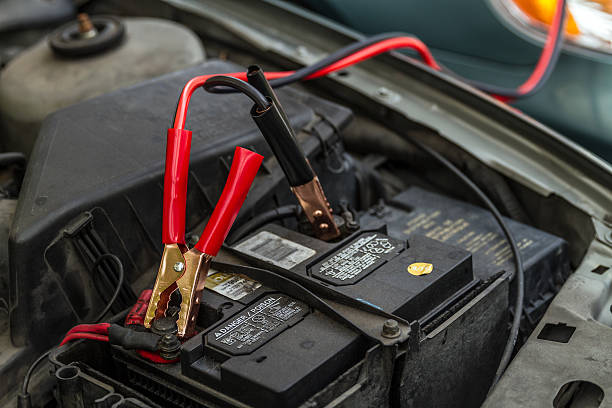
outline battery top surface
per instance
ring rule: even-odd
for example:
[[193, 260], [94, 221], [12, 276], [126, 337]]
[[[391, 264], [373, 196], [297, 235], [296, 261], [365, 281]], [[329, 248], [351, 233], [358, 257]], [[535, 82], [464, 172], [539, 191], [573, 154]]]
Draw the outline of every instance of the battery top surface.
[[288, 230], [276, 224], [269, 224], [232, 248], [260, 266], [298, 274], [349, 297], [407, 320], [418, 320], [474, 282], [470, 252], [423, 236], [415, 235], [409, 241], [393, 238], [377, 230], [361, 231], [339, 243], [323, 243], [317, 239]]
[[[362, 215], [360, 220], [363, 226], [371, 224], [378, 225], [382, 222], [387, 225], [389, 235], [394, 238], [410, 240], [412, 236], [420, 235], [467, 250], [472, 253], [474, 276], [484, 281], [504, 270], [512, 274], [515, 270], [515, 262], [506, 237], [495, 219], [489, 211], [476, 206], [416, 187], [411, 187], [393, 198], [388, 206], [381, 211], [370, 211]], [[538, 229], [503, 217], [516, 241], [522, 258], [525, 278], [525, 310], [532, 321], [536, 321], [542, 316], [548, 305], [570, 273], [568, 245], [563, 239]]]

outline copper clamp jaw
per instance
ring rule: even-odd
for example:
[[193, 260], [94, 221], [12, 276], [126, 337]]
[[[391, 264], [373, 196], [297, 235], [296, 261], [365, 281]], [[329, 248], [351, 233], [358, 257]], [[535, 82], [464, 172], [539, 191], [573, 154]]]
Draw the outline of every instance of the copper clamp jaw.
[[292, 191], [298, 200], [308, 220], [313, 227], [315, 235], [320, 239], [327, 241], [336, 238], [340, 235], [340, 231], [337, 226], [334, 220], [331, 207], [324, 193], [321, 185], [316, 175], [311, 181], [299, 186], [291, 187]]
[[195, 325], [197, 318], [201, 296], [204, 289], [205, 282], [213, 256], [204, 253], [194, 248], [183, 253], [181, 246], [177, 244], [166, 244], [164, 250], [152, 296], [148, 307], [144, 323], [145, 327], [150, 328], [154, 319], [165, 316], [172, 292], [178, 290], [181, 296], [180, 308], [177, 321], [178, 330], [177, 335], [182, 338], [189, 337], [195, 334]]
[[227, 181], [219, 199], [198, 242], [189, 250], [185, 243], [185, 214], [189, 149], [192, 133], [182, 130], [170, 129], [168, 139], [166, 170], [164, 184], [164, 212], [162, 233], [164, 248], [158, 272], [144, 322], [145, 327], [150, 328], [154, 319], [164, 317], [167, 311], [172, 293], [177, 289], [181, 296], [180, 308], [177, 321], [178, 331], [177, 335], [182, 338], [194, 335], [199, 307], [211, 261], [220, 249], [245, 199], [262, 161], [263, 157], [246, 149], [236, 147]]
[[270, 84], [267, 80], [261, 68], [252, 65], [247, 73], [247, 81], [267, 97], [269, 105], [264, 111], [256, 105], [251, 109], [251, 115], [276, 157], [290, 185], [314, 231], [316, 237], [323, 240], [330, 240], [340, 236], [340, 232], [333, 218], [331, 206], [326, 198], [320, 183], [297, 141], [294, 132], [284, 111]]

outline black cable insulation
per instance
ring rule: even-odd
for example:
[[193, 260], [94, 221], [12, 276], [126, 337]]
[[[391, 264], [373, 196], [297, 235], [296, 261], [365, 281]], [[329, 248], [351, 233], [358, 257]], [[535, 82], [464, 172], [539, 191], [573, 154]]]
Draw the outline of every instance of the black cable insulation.
[[[539, 79], [534, 87], [527, 92], [521, 93], [518, 89], [514, 89], [488, 84], [477, 80], [467, 79], [446, 68], [443, 71], [485, 92], [513, 99], [529, 96], [534, 94], [539, 91], [548, 80], [553, 72], [561, 52], [563, 43], [564, 27], [567, 11], [567, 0], [562, 0], [561, 6], [561, 21], [554, 34], [554, 39], [553, 51], [542, 76]], [[275, 79], [270, 81], [270, 85], [274, 88], [279, 88], [303, 80], [309, 76], [327, 67], [352, 54], [378, 42], [391, 38], [403, 36], [409, 36], [413, 37], [413, 35], [399, 32], [392, 32], [375, 35], [352, 43], [335, 51], [317, 62], [299, 69], [289, 76]], [[208, 92], [223, 93], [234, 92], [234, 90], [218, 86], [205, 86]]]
[[20, 152], [2, 152], [0, 155], [0, 166], [6, 166], [14, 164], [25, 165], [27, 160], [24, 154]]
[[30, 379], [34, 372], [34, 371], [39, 364], [48, 356], [53, 349], [53, 348], [44, 353], [35, 360], [30, 366], [24, 378], [22, 385], [22, 394], [27, 396], [28, 392], [28, 387]]
[[117, 285], [113, 294], [113, 295], [103, 310], [99, 313], [94, 322], [100, 322], [109, 311], [119, 295], [125, 279], [124, 272], [124, 268], [122, 263], [120, 259], [115, 255], [110, 253], [106, 253], [99, 256], [97, 260], [94, 263], [92, 269], [95, 270], [100, 263], [106, 259], [110, 259], [117, 264], [118, 272], [119, 276], [118, 278]]
[[250, 114], [273, 153], [277, 160], [290, 186], [295, 187], [303, 185], [310, 182], [315, 178], [315, 174], [312, 169], [307, 160], [305, 154], [297, 141], [294, 133], [289, 123], [285, 121], [282, 106], [275, 104], [269, 97], [270, 106], [265, 110], [259, 111], [256, 105], [251, 109]]
[[218, 86], [229, 87], [244, 94], [250, 98], [261, 110], [265, 110], [269, 106], [269, 102], [264, 95], [253, 86], [246, 82], [230, 76], [222, 75], [218, 75], [207, 79], [203, 86], [205, 90], [209, 91], [213, 88]]
[[499, 380], [510, 362], [514, 348], [518, 339], [521, 317], [523, 313], [523, 306], [525, 289], [524, 276], [524, 270], [521, 255], [518, 246], [514, 237], [499, 211], [494, 204], [478, 186], [451, 162], [435, 150], [404, 134], [400, 134], [406, 141], [416, 146], [428, 154], [454, 174], [469, 188], [473, 191], [493, 215], [504, 234], [508, 242], [515, 261], [515, 273], [509, 277], [511, 281], [516, 277], [516, 295], [513, 319], [511, 326], [510, 333], [497, 369], [495, 375], [493, 382], [489, 391], [490, 392]]
[[533, 95], [541, 89], [548, 80], [555, 68], [562, 50], [563, 43], [564, 29], [567, 12], [567, 0], [563, 0], [561, 13], [562, 13], [560, 23], [555, 32], [555, 39], [552, 54], [543, 74], [533, 88], [527, 92], [521, 94], [517, 89], [513, 89], [489, 84], [476, 80], [461, 78], [458, 74], [448, 71], [451, 74], [459, 78], [473, 86], [485, 92], [515, 99], [522, 98]]
[[286, 77], [269, 81], [273, 88], [281, 87], [290, 84], [300, 81], [317, 72], [358, 51], [384, 40], [397, 37], [413, 37], [415, 35], [398, 32], [392, 32], [388, 33], [384, 33], [372, 36], [359, 41], [354, 42], [337, 50], [313, 64], [304, 67], [297, 70], [292, 74]]
[[[273, 88], [278, 88], [298, 82], [348, 56], [369, 46], [390, 38], [403, 37], [414, 37], [414, 35], [398, 32], [391, 32], [374, 35], [352, 43], [335, 51], [318, 61], [310, 65], [298, 69], [292, 74], [286, 77], [268, 81]], [[218, 86], [207, 88], [207, 92], [218, 93], [234, 93], [236, 90]]]

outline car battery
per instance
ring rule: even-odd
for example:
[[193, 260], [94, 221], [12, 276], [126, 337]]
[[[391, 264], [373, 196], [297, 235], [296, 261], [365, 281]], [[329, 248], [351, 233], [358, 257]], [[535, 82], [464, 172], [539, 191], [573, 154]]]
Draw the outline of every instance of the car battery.
[[[246, 276], [219, 272], [213, 269], [207, 279], [197, 326], [206, 328], [181, 346], [180, 363], [160, 364], [141, 358], [136, 352], [94, 341], [77, 341], [54, 350], [50, 357], [58, 386], [60, 399], [72, 400], [77, 394], [85, 406], [102, 406], [109, 401], [120, 406], [179, 408], [184, 407], [283, 407], [342, 406], [346, 407], [411, 406], [397, 403], [408, 397], [419, 403], [428, 401], [432, 394], [420, 395], [444, 381], [454, 384], [462, 396], [487, 389], [472, 367], [494, 369], [497, 360], [486, 355], [477, 363], [451, 364], [450, 369], [440, 362], [455, 360], [456, 355], [470, 355], [486, 349], [496, 349], [503, 340], [498, 323], [499, 305], [506, 306], [507, 285], [500, 284], [503, 278], [481, 291], [468, 303], [450, 309], [442, 325], [431, 321], [430, 326], [444, 326], [443, 343], [436, 341], [441, 335], [418, 345], [420, 333], [415, 331], [415, 338], [392, 347], [382, 347], [316, 309], [277, 290], [262, 285]], [[455, 398], [451, 393], [441, 395], [436, 401]], [[445, 406], [424, 404], [419, 406]]]
[[367, 231], [361, 231], [338, 243], [327, 243], [274, 224], [269, 224], [232, 247], [233, 250], [256, 265], [286, 274], [295, 274], [329, 288], [343, 295], [393, 314], [408, 321], [421, 320], [432, 317], [438, 309], [475, 286], [477, 282], [473, 277], [471, 254], [466, 251], [423, 236], [414, 236], [408, 243], [402, 239], [392, 238], [384, 233], [384, 227]]
[[[485, 397], [506, 339], [509, 274], [513, 260], [504, 255], [502, 244], [497, 245], [495, 223], [484, 210], [418, 189], [410, 189], [386, 205], [360, 215], [361, 230], [337, 242], [325, 242], [277, 224], [266, 224], [225, 251], [238, 273], [212, 268], [206, 281], [198, 321], [199, 333], [181, 345], [180, 363], [164, 365], [144, 360], [135, 353], [113, 346], [110, 351], [82, 349], [86, 345], [76, 344], [53, 355], [60, 369], [77, 361], [84, 373], [81, 381], [91, 387], [103, 384], [146, 406], [183, 407], [266, 406], [395, 406], [402, 407], [425, 406], [479, 406]], [[410, 325], [410, 337], [392, 347], [385, 347], [329, 314], [289, 292], [281, 285], [253, 277], [237, 256], [247, 265], [260, 267], [312, 290], [333, 305], [347, 299], [393, 315]], [[560, 238], [508, 220], [520, 243], [528, 273], [534, 273], [532, 267], [546, 261], [556, 270], [551, 256], [565, 256], [565, 243]], [[102, 391], [86, 392], [89, 398], [99, 397]], [[453, 219], [453, 215], [468, 221], [469, 225]], [[477, 247], [475, 236], [485, 242]], [[460, 231], [470, 236], [461, 240]]]
[[[83, 367], [92, 368], [95, 375], [103, 375], [102, 382], [120, 379], [123, 386], [128, 387], [122, 395], [166, 407], [197, 406], [216, 406], [291, 407], [316, 401], [325, 405], [346, 394], [363, 401], [358, 406], [389, 405], [397, 351], [406, 349], [408, 342], [398, 347], [382, 347], [367, 336], [329, 316], [324, 312], [284, 293], [280, 287], [268, 287], [245, 275], [218, 271], [214, 264], [206, 280], [197, 326], [203, 329], [181, 346], [180, 363], [165, 365], [143, 360], [134, 352], [112, 346], [111, 359], [90, 360], [101, 352], [57, 353], [66, 364], [77, 355]], [[365, 304], [391, 312], [406, 320], [430, 320], [456, 301], [457, 297], [474, 287], [470, 253], [425, 237], [413, 237], [409, 243], [386, 235], [383, 228], [358, 232], [337, 243], [324, 242], [270, 223], [234, 246], [234, 251], [278, 271], [294, 271], [315, 283]]]
[[[474, 275], [482, 280], [486, 280], [500, 271], [514, 272], [515, 266], [513, 256], [506, 238], [492, 215], [485, 209], [416, 187], [412, 187], [393, 198], [388, 205], [372, 209], [360, 217], [363, 228], [381, 223], [387, 224], [389, 235], [397, 239], [411, 239], [411, 237], [423, 236], [464, 249], [472, 253]], [[566, 243], [563, 239], [505, 217], [504, 219], [515, 238], [522, 257], [525, 279], [525, 312], [530, 322], [537, 322], [542, 316], [550, 302], [570, 273], [569, 257]]]
[[[322, 388], [364, 357], [368, 342], [362, 336], [317, 311], [312, 311], [303, 303], [280, 293], [267, 293], [203, 332], [194, 353], [184, 346], [182, 361], [184, 374], [236, 398], [258, 406], [294, 406]], [[408, 246], [404, 240], [389, 238], [382, 229], [358, 232], [342, 241], [330, 244], [274, 224], [270, 224], [233, 246], [233, 250], [261, 266], [284, 273], [294, 272], [314, 282], [334, 289], [343, 295], [393, 314], [407, 321], [418, 320], [432, 315], [447, 303], [474, 286], [470, 253], [425, 237], [414, 237]], [[208, 289], [224, 296], [243, 292], [235, 284], [226, 284], [226, 274], [214, 274], [209, 277]], [[205, 293], [204, 302], [212, 309], [219, 309], [213, 298]], [[238, 278], [234, 275], [228, 279], [248, 281], [246, 277]], [[257, 292], [267, 291], [262, 286]]]

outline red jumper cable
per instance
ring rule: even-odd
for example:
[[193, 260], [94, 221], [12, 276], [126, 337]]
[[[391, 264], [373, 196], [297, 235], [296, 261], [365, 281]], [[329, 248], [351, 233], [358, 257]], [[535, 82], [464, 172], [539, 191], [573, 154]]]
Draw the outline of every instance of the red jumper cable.
[[185, 240], [185, 214], [191, 131], [180, 129], [169, 129], [166, 156], [166, 165], [164, 183], [163, 216], [162, 238], [165, 245], [159, 269], [144, 322], [145, 327], [150, 328], [153, 320], [164, 316], [172, 293], [177, 288], [182, 297], [177, 324], [179, 337], [187, 337], [193, 334], [201, 297], [210, 263], [221, 247], [243, 203], [263, 159], [261, 155], [240, 147], [236, 148], [228, 178], [220, 198], [199, 240], [192, 249], [188, 249]]

